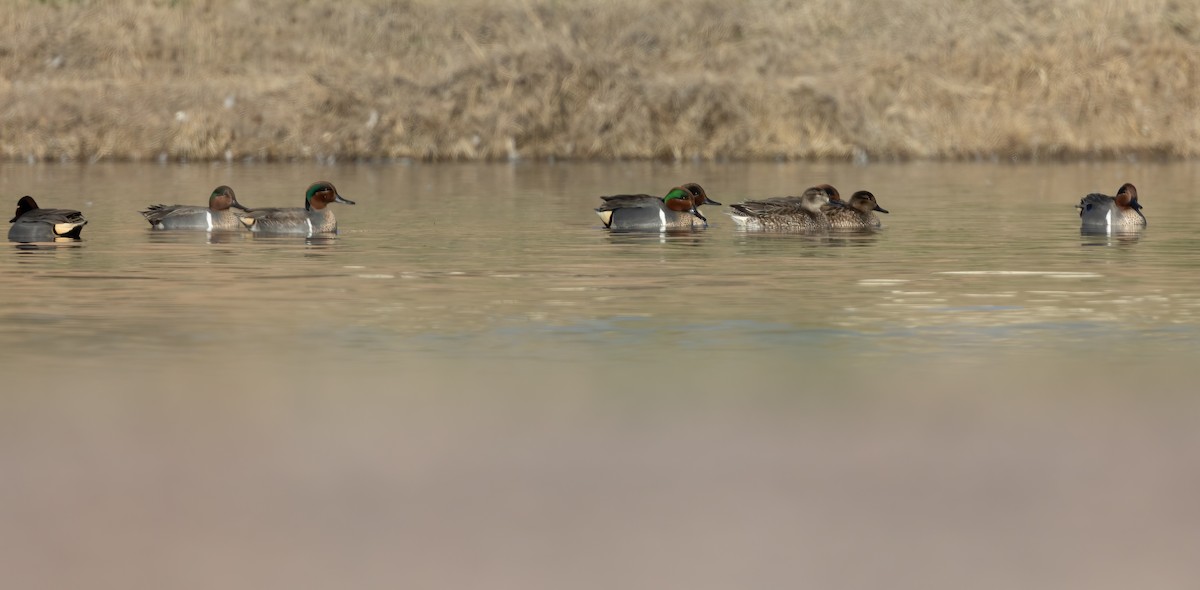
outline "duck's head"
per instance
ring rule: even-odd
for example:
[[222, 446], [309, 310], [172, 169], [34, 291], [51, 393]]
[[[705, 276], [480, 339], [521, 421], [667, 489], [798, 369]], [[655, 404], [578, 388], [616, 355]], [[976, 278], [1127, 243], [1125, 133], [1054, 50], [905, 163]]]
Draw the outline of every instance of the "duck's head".
[[687, 212], [704, 221], [707, 222], [706, 217], [699, 212], [697, 201], [707, 200], [703, 195], [703, 189], [699, 188], [699, 185], [694, 185], [700, 192], [701, 196], [697, 197], [695, 193], [685, 185], [671, 189], [663, 199], [664, 205], [670, 210], [680, 212]]
[[355, 204], [353, 201], [346, 199], [340, 195], [335, 187], [329, 181], [321, 181], [311, 184], [307, 191], [306, 195], [305, 210], [319, 210], [324, 209], [327, 204], [336, 202], [351, 205]]
[[697, 183], [688, 183], [679, 187], [689, 192], [695, 207], [707, 204], [718, 206], [723, 204], [709, 197], [704, 189]]
[[830, 200], [828, 192], [824, 189], [816, 187], [811, 187], [804, 192], [801, 196], [800, 205], [802, 209], [818, 215], [822, 211], [821, 206], [830, 204]]
[[853, 194], [848, 202], [849, 207], [865, 213], [866, 212], [875, 211], [883, 213], [889, 213], [887, 210], [879, 206], [874, 195], [868, 191], [858, 191]]
[[840, 205], [846, 204], [842, 200], [839, 192], [836, 188], [829, 184], [820, 184], [811, 188], [813, 188], [821, 190], [825, 192], [831, 204]]
[[1118, 190], [1115, 199], [1117, 206], [1125, 208], [1132, 208], [1139, 211], [1143, 208], [1138, 202], [1137, 188], [1131, 183], [1124, 183]]
[[239, 203], [232, 188], [228, 186], [223, 185], [216, 188], [211, 194], [209, 200], [209, 209], [213, 211], [223, 211], [232, 208], [243, 210], [249, 210]]
[[30, 211], [38, 209], [39, 207], [33, 197], [27, 195], [18, 200], [18, 204], [14, 218], [10, 220], [10, 223], [16, 222], [22, 215]]

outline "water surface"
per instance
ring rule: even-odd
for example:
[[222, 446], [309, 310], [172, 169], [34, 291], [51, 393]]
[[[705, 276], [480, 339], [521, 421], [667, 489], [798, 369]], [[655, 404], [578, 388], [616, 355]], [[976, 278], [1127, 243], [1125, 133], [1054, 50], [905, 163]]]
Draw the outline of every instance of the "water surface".
[[[111, 587], [780, 587], [1127, 587], [1194, 582], [1200, 483], [1190, 455], [1198, 440], [1194, 353], [1200, 343], [1200, 253], [1194, 165], [1125, 163], [1022, 166], [987, 164], [544, 164], [486, 165], [0, 165], [6, 200], [32, 193], [43, 206], [79, 208], [90, 221], [80, 242], [33, 248], [9, 244], [0, 258], [0, 343], [5, 393], [0, 399], [0, 520], [0, 567], [23, 585]], [[708, 208], [709, 230], [676, 235], [607, 233], [592, 210], [602, 193], [661, 192], [686, 181], [698, 181], [720, 202], [796, 193], [815, 183], [872, 191], [890, 212], [880, 233], [827, 236], [738, 233], [720, 208]], [[306, 185], [328, 179], [357, 206], [334, 205], [342, 233], [332, 240], [151, 232], [136, 210], [156, 202], [201, 204], [216, 185], [229, 183], [248, 206], [300, 206]], [[1150, 227], [1135, 235], [1081, 236], [1073, 206], [1088, 191], [1112, 192], [1124, 181], [1137, 183]]]

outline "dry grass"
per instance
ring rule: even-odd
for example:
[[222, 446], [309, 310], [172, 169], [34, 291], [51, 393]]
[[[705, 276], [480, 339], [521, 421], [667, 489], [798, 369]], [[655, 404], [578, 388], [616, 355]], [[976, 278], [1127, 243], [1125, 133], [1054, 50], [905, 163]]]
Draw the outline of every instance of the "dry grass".
[[398, 158], [439, 159], [572, 158], [1101, 158], [1128, 155], [1193, 158], [1200, 153], [1200, 4], [1194, 0], [796, 0], [616, 0], [600, 4], [562, 0], [408, 0], [318, 0], [301, 4], [276, 0], [12, 0], [0, 6], [0, 157], [14, 159], [183, 159]]

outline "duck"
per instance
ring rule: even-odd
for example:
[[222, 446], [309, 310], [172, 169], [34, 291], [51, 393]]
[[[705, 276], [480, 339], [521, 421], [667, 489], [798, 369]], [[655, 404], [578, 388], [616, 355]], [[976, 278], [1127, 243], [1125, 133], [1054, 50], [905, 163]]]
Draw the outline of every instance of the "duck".
[[844, 202], [839, 200], [835, 205], [831, 197], [830, 203], [834, 206], [821, 208], [829, 220], [832, 229], [873, 229], [881, 227], [881, 222], [875, 212], [887, 214], [889, 211], [879, 206], [875, 196], [869, 191], [861, 190], [854, 193], [848, 201]]
[[697, 183], [687, 183], [672, 189], [663, 197], [643, 194], [602, 196], [603, 204], [595, 210], [601, 218], [605, 228], [617, 230], [659, 230], [707, 228], [707, 219], [699, 210], [700, 206], [707, 204], [717, 206], [722, 204], [709, 197], [703, 188]]
[[8, 240], [18, 242], [49, 242], [58, 239], [79, 239], [83, 226], [88, 223], [80, 211], [65, 209], [50, 209], [40, 208], [33, 197], [26, 195], [19, 199], [15, 217], [9, 221], [13, 224], [8, 234]]
[[1138, 201], [1137, 189], [1133, 184], [1128, 182], [1121, 185], [1114, 197], [1098, 193], [1089, 194], [1082, 198], [1078, 206], [1082, 229], [1121, 227], [1126, 228], [1139, 228], [1147, 226], [1147, 220], [1141, 212], [1142, 207]]
[[801, 196], [776, 197], [762, 200], [751, 200], [732, 205], [730, 214], [739, 229], [761, 231], [820, 232], [828, 230], [831, 226], [830, 218], [822, 211], [822, 207], [830, 204], [830, 195], [826, 188], [816, 186], [806, 189]]
[[230, 208], [234, 208], [244, 211], [249, 210], [239, 203], [232, 188], [222, 185], [212, 191], [207, 207], [183, 205], [165, 205], [161, 204], [151, 205], [145, 210], [140, 212], [150, 224], [153, 229], [166, 230], [236, 231], [246, 229]]
[[337, 233], [337, 223], [333, 212], [326, 206], [332, 202], [352, 205], [356, 203], [341, 196], [333, 184], [327, 181], [317, 181], [307, 188], [304, 208], [267, 208], [249, 209], [238, 215], [239, 221], [254, 233], [313, 236], [322, 233]]

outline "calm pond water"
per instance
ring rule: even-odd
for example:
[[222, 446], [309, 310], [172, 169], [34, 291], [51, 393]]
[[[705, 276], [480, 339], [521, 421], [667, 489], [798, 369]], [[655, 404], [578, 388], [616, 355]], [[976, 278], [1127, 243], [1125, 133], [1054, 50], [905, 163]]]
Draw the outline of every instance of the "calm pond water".
[[[32, 193], [43, 206], [81, 209], [89, 220], [81, 242], [34, 248], [9, 243], [0, 257], [0, 366], [5, 372], [0, 414], [0, 569], [15, 587], [165, 588], [422, 587], [471, 588], [708, 588], [806, 586], [848, 588], [1183, 587], [1200, 577], [1192, 550], [1200, 540], [1200, 477], [1193, 456], [1200, 439], [1196, 352], [1200, 344], [1200, 213], [1194, 205], [1199, 167], [1192, 164], [782, 164], [521, 164], [511, 165], [0, 165], [5, 204]], [[664, 191], [686, 181], [699, 182], [721, 203], [794, 193], [819, 182], [873, 191], [890, 214], [877, 234], [816, 236], [739, 234], [721, 208], [707, 207], [710, 229], [681, 235], [609, 234], [592, 211], [602, 194]], [[152, 232], [136, 211], [154, 202], [202, 204], [215, 186], [229, 183], [248, 207], [300, 206], [306, 185], [328, 179], [356, 206], [334, 205], [342, 233], [333, 240]], [[1081, 236], [1073, 204], [1086, 192], [1112, 193], [1125, 180], [1137, 184], [1150, 227], [1133, 236]]]

